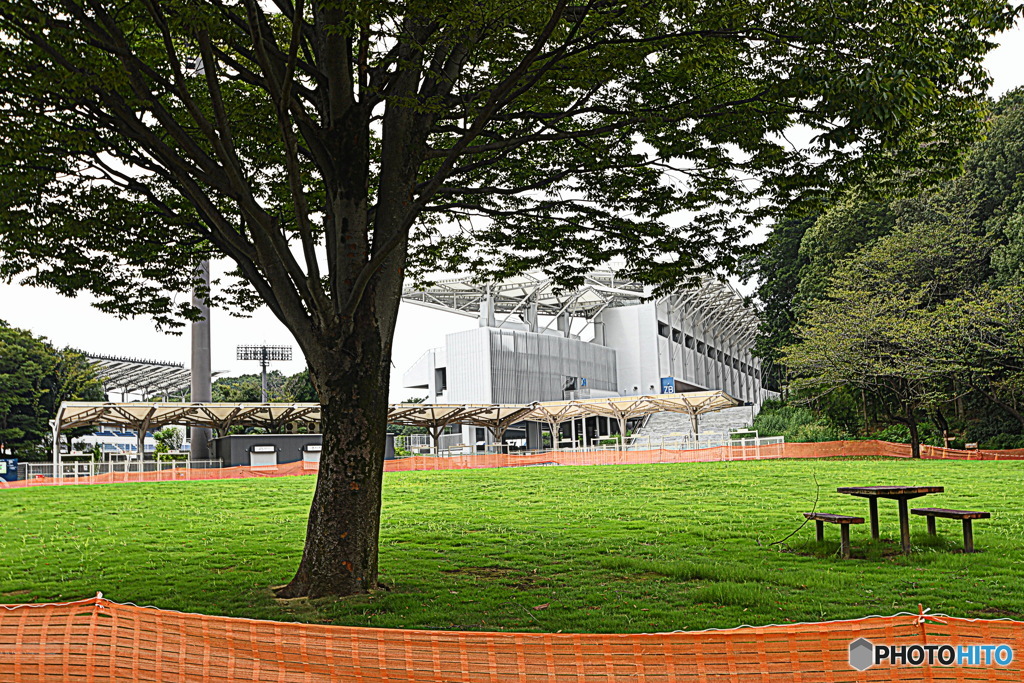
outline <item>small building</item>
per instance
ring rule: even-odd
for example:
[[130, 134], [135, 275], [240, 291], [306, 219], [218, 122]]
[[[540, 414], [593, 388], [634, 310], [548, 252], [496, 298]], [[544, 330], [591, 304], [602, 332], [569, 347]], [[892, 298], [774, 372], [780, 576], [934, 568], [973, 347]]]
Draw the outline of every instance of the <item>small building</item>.
[[[226, 467], [241, 466], [270, 467], [293, 462], [304, 461], [310, 463], [319, 463], [322, 444], [322, 434], [252, 434], [234, 435], [216, 438], [211, 440], [211, 455]], [[393, 435], [388, 434], [385, 459], [394, 459], [394, 444]]]

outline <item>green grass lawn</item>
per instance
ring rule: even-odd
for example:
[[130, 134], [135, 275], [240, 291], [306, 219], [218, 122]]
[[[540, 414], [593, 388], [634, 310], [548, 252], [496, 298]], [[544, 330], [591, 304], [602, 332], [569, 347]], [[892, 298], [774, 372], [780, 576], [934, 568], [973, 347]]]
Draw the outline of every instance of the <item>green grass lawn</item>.
[[[299, 560], [313, 477], [24, 489], [0, 492], [0, 602], [73, 600], [101, 592], [116, 601], [213, 614], [384, 627], [595, 632], [641, 632], [834, 619], [917, 610], [917, 603], [957, 616], [1024, 618], [1024, 462], [1000, 462], [819, 460], [590, 467], [545, 467], [447, 472], [389, 473], [385, 477], [380, 564], [385, 591], [344, 600], [277, 601], [268, 587], [286, 583]], [[960, 554], [960, 522], [939, 519], [939, 543], [929, 543], [923, 518], [913, 517], [914, 553], [908, 558], [894, 554], [898, 544], [896, 503], [880, 501], [883, 541], [871, 544], [867, 524], [852, 528], [854, 560], [838, 560], [838, 527], [826, 525], [827, 543], [815, 544], [813, 524], [807, 524], [782, 546], [772, 544], [795, 530], [820, 487], [819, 511], [867, 515], [867, 501], [834, 493], [844, 485], [944, 485], [947, 492], [916, 501], [923, 506], [989, 510], [994, 517], [975, 524], [976, 555]]]

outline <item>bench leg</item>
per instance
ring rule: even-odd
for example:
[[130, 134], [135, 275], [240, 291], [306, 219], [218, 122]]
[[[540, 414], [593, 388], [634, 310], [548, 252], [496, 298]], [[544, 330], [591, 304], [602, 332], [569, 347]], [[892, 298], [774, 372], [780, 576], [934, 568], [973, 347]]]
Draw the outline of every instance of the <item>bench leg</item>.
[[971, 518], [962, 520], [963, 524], [964, 548], [965, 553], [973, 553], [974, 550], [972, 522]]
[[933, 536], [937, 534], [936, 529], [936, 524], [935, 517], [931, 516], [927, 516], [927, 530], [928, 534], [933, 535]]
[[900, 529], [902, 552], [909, 555], [911, 548], [909, 522], [908, 504], [906, 499], [900, 498], [898, 501], [899, 507]]
[[849, 525], [847, 524], [840, 525], [841, 537], [841, 555], [842, 559], [850, 559], [850, 546]]
[[816, 539], [819, 543], [824, 541], [824, 535], [823, 531], [824, 527], [823, 522], [819, 520], [816, 520]]
[[871, 529], [871, 537], [876, 540], [879, 539], [878, 505], [877, 498], [868, 498], [869, 502], [870, 523]]

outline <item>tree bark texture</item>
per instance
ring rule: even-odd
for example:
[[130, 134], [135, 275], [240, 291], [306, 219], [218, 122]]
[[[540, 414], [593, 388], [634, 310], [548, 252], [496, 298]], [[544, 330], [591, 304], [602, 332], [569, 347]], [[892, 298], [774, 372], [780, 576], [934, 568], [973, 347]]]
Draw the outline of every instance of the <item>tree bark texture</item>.
[[303, 557], [292, 581], [278, 593], [282, 597], [344, 595], [367, 592], [377, 586], [379, 525], [387, 414], [387, 389], [389, 382], [389, 342], [382, 339], [380, 326], [372, 318], [361, 323], [339, 344], [320, 353], [307, 355], [312, 380], [320, 395], [322, 407], [323, 450], [315, 492], [310, 511]]

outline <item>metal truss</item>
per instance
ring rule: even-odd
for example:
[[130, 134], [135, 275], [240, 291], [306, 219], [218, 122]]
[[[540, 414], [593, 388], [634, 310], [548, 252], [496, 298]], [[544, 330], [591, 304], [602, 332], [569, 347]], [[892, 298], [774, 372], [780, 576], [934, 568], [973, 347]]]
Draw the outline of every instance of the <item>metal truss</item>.
[[146, 360], [91, 354], [86, 354], [86, 358], [94, 368], [107, 393], [120, 392], [124, 394], [140, 394], [144, 396], [166, 395], [187, 390], [190, 386], [191, 372], [179, 363]]
[[[552, 279], [540, 271], [532, 271], [501, 281], [480, 283], [469, 276], [441, 280], [421, 291], [408, 287], [403, 292], [403, 301], [472, 317], [478, 317], [482, 309], [488, 305], [493, 313], [507, 316], [517, 315], [522, 318], [533, 313], [555, 317], [566, 315], [591, 321], [606, 308], [634, 305], [650, 299], [653, 290], [650, 286], [631, 280], [612, 268], [587, 272], [582, 286], [573, 290], [557, 290]], [[711, 276], [704, 276], [697, 287], [679, 290], [660, 299], [668, 300], [674, 312], [687, 305], [691, 313], [699, 313], [704, 320], [729, 329], [732, 341], [750, 347], [756, 334], [758, 321], [753, 310], [745, 304], [743, 297], [729, 284]]]
[[403, 291], [403, 300], [419, 305], [477, 318], [483, 304], [490, 301], [494, 314], [522, 315], [534, 305], [538, 314], [548, 316], [566, 315], [590, 320], [606, 307], [635, 304], [647, 298], [649, 293], [647, 288], [620, 275], [615, 270], [603, 269], [586, 273], [582, 286], [573, 290], [558, 290], [552, 279], [540, 271], [532, 271], [501, 281], [481, 283], [469, 276], [440, 280], [430, 287], [420, 290], [409, 287]]

